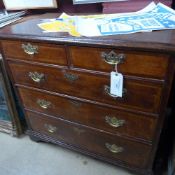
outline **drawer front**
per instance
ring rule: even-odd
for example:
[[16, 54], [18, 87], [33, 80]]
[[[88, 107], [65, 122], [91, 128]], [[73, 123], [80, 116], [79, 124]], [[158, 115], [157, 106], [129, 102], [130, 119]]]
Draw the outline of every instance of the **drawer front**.
[[115, 161], [119, 160], [128, 164], [141, 168], [145, 167], [147, 165], [149, 156], [151, 150], [150, 146], [140, 143], [134, 142], [107, 134], [100, 132], [96, 132], [93, 130], [82, 127], [58, 120], [44, 116], [35, 114], [36, 113], [26, 112], [32, 129], [38, 132], [49, 136], [59, 140], [73, 146], [80, 148], [96, 155], [102, 156], [110, 160]]
[[59, 45], [49, 44], [32, 43], [16, 41], [2, 41], [2, 43], [4, 54], [6, 58], [24, 60], [40, 62], [51, 64], [67, 65], [66, 52], [64, 46]]
[[[124, 89], [126, 90], [122, 98], [118, 97], [118, 98], [110, 96], [109, 91], [110, 77], [106, 76], [92, 74], [84, 73], [73, 71], [69, 71], [61, 69], [52, 68], [41, 66], [34, 66], [34, 65], [18, 63], [18, 64], [12, 62], [9, 64], [13, 75], [14, 79], [16, 83], [24, 85], [31, 86], [57, 92], [88, 99], [93, 100], [112, 105], [117, 106], [143, 111], [149, 112], [158, 113], [159, 109], [161, 96], [162, 92], [162, 85], [155, 83], [151, 83], [139, 81], [127, 79], [124, 80]], [[40, 80], [38, 83], [36, 76], [36, 72], [38, 76]]]
[[125, 112], [118, 110], [111, 109], [88, 103], [77, 101], [71, 99], [53, 95], [37, 91], [21, 88], [19, 88], [19, 93], [21, 97], [23, 104], [26, 109], [32, 110], [43, 113], [53, 116], [65, 119], [73, 122], [78, 123], [109, 132], [116, 134], [142, 139], [146, 140], [151, 141], [153, 140], [157, 123], [157, 119]]
[[[114, 70], [114, 66], [110, 64], [109, 63], [111, 59], [115, 61], [117, 56], [121, 56], [121, 54], [123, 54], [125, 59], [124, 58], [123, 63], [119, 64], [118, 65], [118, 71], [124, 74], [131, 75], [141, 76], [156, 78], [160, 79], [164, 79], [167, 69], [168, 63], [168, 59], [166, 59], [170, 56], [163, 54], [153, 54], [151, 53], [124, 51], [116, 49], [113, 50], [117, 55], [109, 55], [109, 54], [112, 50], [113, 49], [88, 48], [90, 47], [70, 47], [70, 53], [72, 61], [73, 66], [75, 67], [93, 70], [99, 71], [110, 72]], [[108, 56], [108, 58], [106, 57], [104, 56]]]

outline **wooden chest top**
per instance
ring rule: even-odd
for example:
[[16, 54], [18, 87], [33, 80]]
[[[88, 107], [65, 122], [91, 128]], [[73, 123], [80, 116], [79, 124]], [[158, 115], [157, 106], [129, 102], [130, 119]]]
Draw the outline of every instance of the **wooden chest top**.
[[67, 43], [77, 45], [90, 45], [98, 46], [100, 45], [104, 47], [117, 47], [130, 49], [129, 48], [146, 51], [149, 50], [163, 52], [175, 52], [175, 30], [169, 30], [150, 32], [132, 34], [124, 35], [119, 35], [99, 37], [73, 37], [71, 36], [67, 33], [60, 32], [54, 33], [43, 33], [42, 30], [36, 25], [42, 22], [42, 19], [54, 18], [59, 16], [59, 14], [52, 13], [50, 14], [46, 14], [38, 16], [34, 15], [34, 16], [27, 17], [15, 24], [7, 26], [0, 30], [0, 38], [3, 39], [3, 38], [8, 39], [6, 38], [13, 39], [22, 39], [27, 40], [44, 41], [48, 43], [50, 43], [49, 42], [61, 44]]

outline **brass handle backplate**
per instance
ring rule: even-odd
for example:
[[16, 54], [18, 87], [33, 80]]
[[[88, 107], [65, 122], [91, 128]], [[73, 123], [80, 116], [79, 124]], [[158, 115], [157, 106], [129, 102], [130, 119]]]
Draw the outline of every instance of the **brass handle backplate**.
[[77, 107], [81, 107], [82, 103], [77, 101], [72, 100], [68, 101], [74, 106]]
[[[110, 91], [110, 87], [106, 85], [105, 84], [104, 89], [105, 93], [112, 97], [116, 98], [120, 97], [119, 96], [111, 94]], [[127, 91], [128, 90], [124, 88], [123, 91], [123, 96], [126, 95]]]
[[69, 73], [65, 73], [64, 76], [68, 81], [72, 82], [76, 81], [79, 77], [80, 76]]
[[22, 47], [25, 53], [29, 55], [33, 55], [38, 53], [38, 46], [30, 45], [32, 44], [28, 43], [26, 44], [22, 44]]
[[124, 150], [124, 148], [122, 147], [120, 147], [114, 144], [105, 143], [106, 148], [111, 152], [116, 154], [119, 153], [123, 152]]
[[107, 63], [113, 65], [120, 64], [118, 63], [123, 63], [126, 58], [125, 54], [117, 54], [113, 51], [112, 51], [108, 53], [102, 52], [101, 55], [102, 59]]
[[84, 129], [80, 129], [76, 127], [73, 127], [74, 132], [79, 135], [82, 135], [80, 134], [85, 133], [85, 130]]
[[43, 80], [44, 80], [45, 76], [43, 73], [33, 72], [29, 72], [28, 75], [33, 81], [39, 83]]
[[49, 124], [44, 124], [45, 129], [46, 128], [49, 133], [53, 133], [56, 132], [57, 129], [58, 128]]
[[106, 121], [110, 126], [118, 128], [119, 127], [123, 126], [125, 124], [125, 120], [121, 120], [116, 118], [116, 117], [105, 116], [105, 119]]
[[37, 103], [41, 108], [46, 109], [50, 107], [51, 106], [51, 102], [47, 101], [43, 99], [39, 99], [38, 98]]

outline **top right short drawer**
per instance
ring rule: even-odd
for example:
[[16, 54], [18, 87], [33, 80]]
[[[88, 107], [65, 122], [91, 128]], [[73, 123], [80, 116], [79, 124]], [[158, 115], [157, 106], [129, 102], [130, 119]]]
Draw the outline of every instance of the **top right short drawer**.
[[169, 56], [165, 54], [147, 52], [125, 51], [117, 49], [105, 49], [101, 48], [83, 47], [72, 46], [71, 48], [70, 46], [70, 55], [73, 67], [77, 68], [81, 68], [91, 70], [105, 72], [109, 72], [113, 71], [115, 66], [112, 64], [119, 60], [119, 63], [117, 67], [118, 71], [125, 75], [129, 75], [134, 76], [150, 78], [163, 79], [165, 78], [169, 60]]

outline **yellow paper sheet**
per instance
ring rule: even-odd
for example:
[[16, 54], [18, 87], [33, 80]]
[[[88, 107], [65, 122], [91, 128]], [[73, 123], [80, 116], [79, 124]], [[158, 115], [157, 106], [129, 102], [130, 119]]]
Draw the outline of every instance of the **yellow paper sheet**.
[[43, 30], [45, 31], [43, 32], [68, 32], [70, 35], [75, 36], [80, 36], [80, 35], [76, 30], [75, 26], [70, 22], [65, 21], [67, 22], [65, 22], [60, 20], [54, 20], [56, 21], [52, 21], [39, 24], [37, 25]]

